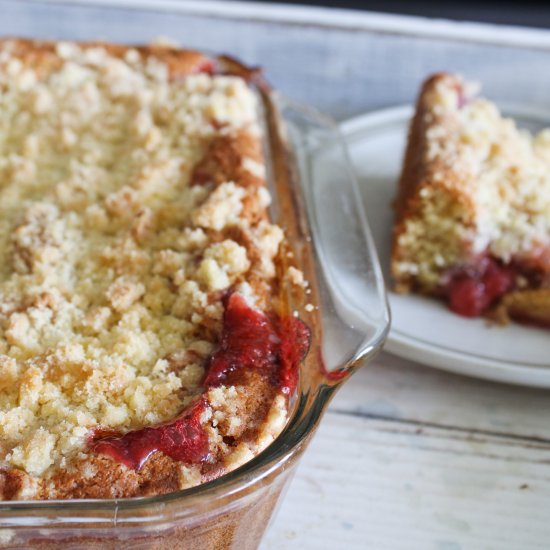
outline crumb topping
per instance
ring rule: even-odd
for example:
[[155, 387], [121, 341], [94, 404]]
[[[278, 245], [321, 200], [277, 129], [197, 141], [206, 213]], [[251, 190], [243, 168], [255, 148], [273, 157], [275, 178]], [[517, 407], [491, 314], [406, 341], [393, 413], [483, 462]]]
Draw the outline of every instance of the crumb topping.
[[[201, 391], [205, 360], [212, 352], [222, 316], [221, 294], [230, 287], [238, 288], [252, 305], [257, 299], [254, 288], [245, 281], [249, 271], [266, 281], [275, 274], [273, 261], [283, 236], [281, 229], [263, 220], [250, 220], [241, 214], [248, 200], [265, 208], [270, 200], [266, 187], [244, 187], [239, 181], [207, 179], [200, 185], [189, 185], [195, 167], [215, 138], [230, 139], [236, 132], [258, 141], [256, 98], [241, 78], [201, 73], [172, 81], [166, 63], [129, 48], [123, 56], [112, 55], [103, 47], [82, 48], [69, 42], [57, 44], [58, 67], [44, 76], [12, 54], [13, 44], [4, 42], [0, 56], [0, 467], [19, 469], [33, 476], [48, 476], [85, 452], [87, 435], [96, 427], [126, 431], [172, 418]], [[238, 398], [245, 389], [225, 386], [211, 391], [212, 434], [220, 424], [229, 435], [239, 428]], [[286, 413], [285, 404], [276, 399], [269, 414], [275, 420], [261, 432], [263, 443], [271, 439]], [[264, 177], [265, 169], [259, 158], [243, 158], [239, 169], [254, 178]], [[195, 467], [180, 465], [177, 476], [183, 488], [201, 480]], [[255, 450], [244, 444], [227, 464], [235, 468]], [[229, 230], [237, 228], [248, 238], [234, 240]]]

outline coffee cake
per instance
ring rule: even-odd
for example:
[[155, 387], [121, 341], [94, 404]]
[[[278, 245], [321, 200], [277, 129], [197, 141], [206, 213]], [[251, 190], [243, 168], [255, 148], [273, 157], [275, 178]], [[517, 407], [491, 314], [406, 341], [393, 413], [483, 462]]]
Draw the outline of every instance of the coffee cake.
[[492, 315], [504, 322], [511, 316], [520, 320], [542, 324], [550, 324], [550, 309], [540, 306], [550, 301], [550, 130], [544, 130], [534, 135], [517, 127], [513, 120], [503, 117], [494, 103], [476, 96], [474, 87], [455, 75], [437, 74], [427, 80], [421, 90], [412, 124], [395, 206], [396, 212], [392, 258], [392, 272], [397, 292], [415, 291], [444, 297], [454, 311], [465, 316]]
[[49, 43], [5, 39], [0, 46], [0, 494], [3, 499], [102, 498], [159, 494], [194, 486], [240, 466], [267, 446], [283, 430], [288, 414], [288, 399], [296, 383], [296, 368], [308, 346], [308, 331], [301, 322], [283, 316], [278, 304], [281, 250], [286, 248], [283, 230], [269, 221], [266, 177], [256, 96], [244, 78], [219, 72], [214, 61], [199, 53], [164, 46], [126, 47], [107, 44]]

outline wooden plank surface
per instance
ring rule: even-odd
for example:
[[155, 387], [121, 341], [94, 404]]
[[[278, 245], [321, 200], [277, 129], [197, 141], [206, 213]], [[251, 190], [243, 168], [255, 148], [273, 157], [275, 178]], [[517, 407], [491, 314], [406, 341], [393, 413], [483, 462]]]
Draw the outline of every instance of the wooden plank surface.
[[388, 418], [441, 427], [452, 427], [498, 435], [514, 435], [531, 439], [550, 440], [550, 395], [547, 390], [517, 387], [512, 385], [501, 384], [450, 374], [420, 365], [385, 353], [355, 375], [351, 382], [343, 387], [332, 405], [332, 409], [379, 418]]
[[547, 548], [550, 537], [550, 440], [546, 440], [548, 413], [548, 393], [479, 381], [439, 372], [384, 354], [380, 359], [360, 372], [334, 400], [300, 466], [284, 503], [262, 546], [262, 550], [335, 548], [460, 550], [469, 549], [524, 549]]

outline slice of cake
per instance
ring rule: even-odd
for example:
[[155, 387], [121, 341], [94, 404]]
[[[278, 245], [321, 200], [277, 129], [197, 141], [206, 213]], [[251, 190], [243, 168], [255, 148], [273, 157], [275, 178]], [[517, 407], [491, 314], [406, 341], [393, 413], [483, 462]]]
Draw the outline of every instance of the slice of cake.
[[0, 43], [0, 499], [113, 498], [160, 494], [187, 488], [218, 477], [253, 458], [281, 432], [288, 416], [288, 401], [296, 385], [298, 365], [308, 346], [308, 329], [284, 310], [287, 305], [280, 293], [290, 251], [283, 229], [269, 221], [265, 163], [257, 96], [244, 78], [224, 73], [214, 61], [196, 52], [166, 47], [126, 47], [107, 44], [45, 43], [9, 39]]
[[534, 135], [517, 127], [514, 121], [503, 117], [494, 104], [473, 94], [473, 88], [456, 75], [436, 74], [427, 80], [422, 87], [411, 126], [395, 207], [396, 212], [391, 269], [397, 292], [417, 292], [443, 297], [453, 311], [466, 316], [496, 314], [503, 323], [511, 316], [521, 320], [544, 324], [550, 323], [550, 310], [542, 305], [550, 303], [550, 129]]

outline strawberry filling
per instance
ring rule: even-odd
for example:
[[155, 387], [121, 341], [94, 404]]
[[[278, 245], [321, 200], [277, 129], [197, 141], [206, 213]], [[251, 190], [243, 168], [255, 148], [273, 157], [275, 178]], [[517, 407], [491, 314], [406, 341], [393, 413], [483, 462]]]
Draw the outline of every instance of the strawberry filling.
[[445, 288], [449, 307], [453, 312], [466, 317], [477, 317], [482, 315], [490, 308], [506, 293], [514, 287], [515, 272], [512, 267], [505, 266], [490, 257], [484, 257], [474, 268], [470, 267], [454, 272]]
[[94, 452], [107, 455], [135, 470], [139, 470], [151, 454], [156, 451], [160, 451], [176, 460], [193, 463], [202, 462], [208, 455], [209, 448], [207, 435], [200, 423], [200, 418], [205, 406], [205, 400], [201, 399], [191, 407], [183, 412], [177, 419], [166, 424], [153, 427], [148, 427], [129, 432], [123, 435], [113, 435], [96, 439], [92, 446]]

